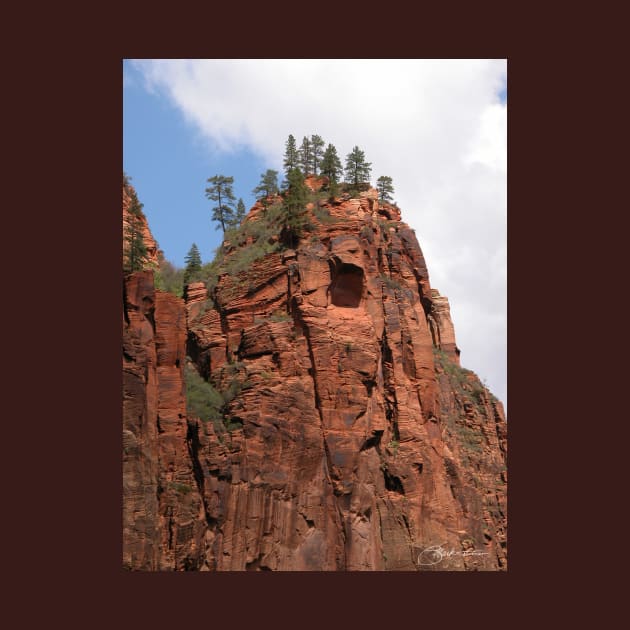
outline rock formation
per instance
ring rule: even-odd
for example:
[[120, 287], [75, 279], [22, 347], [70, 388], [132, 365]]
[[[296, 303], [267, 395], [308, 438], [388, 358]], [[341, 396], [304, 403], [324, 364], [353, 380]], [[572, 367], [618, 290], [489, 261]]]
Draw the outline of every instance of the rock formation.
[[[139, 221], [141, 228], [142, 237], [147, 250], [147, 254], [146, 258], [148, 262], [156, 268], [159, 266], [159, 253], [158, 246], [151, 232], [144, 214], [140, 209], [139, 217]], [[129, 226], [130, 216], [129, 210], [132, 200], [131, 195], [136, 193], [132, 185], [128, 184], [123, 186], [122, 192], [123, 198], [123, 211], [122, 215], [123, 225], [123, 235], [125, 235]], [[126, 251], [127, 244], [123, 237], [123, 252]]]
[[[398, 208], [380, 203], [373, 188], [357, 196], [329, 200], [315, 193], [307, 208], [310, 225], [295, 250], [279, 250], [255, 260], [239, 273], [224, 273], [210, 287], [198, 282], [188, 286], [183, 300], [153, 289], [150, 272], [133, 273], [125, 279], [123, 338], [124, 406], [123, 410], [124, 566], [133, 570], [506, 570], [506, 423], [501, 403], [492, 396], [473, 373], [461, 368], [447, 299], [431, 288], [425, 262], [413, 230], [401, 221]], [[212, 417], [199, 418], [186, 412], [184, 374], [185, 362], [222, 394], [223, 405]], [[236, 260], [251, 243], [242, 246], [225, 243], [224, 261]], [[265, 209], [257, 203], [244, 222], [264, 221]]]
[[456, 344], [454, 327], [451, 319], [449, 302], [447, 297], [440, 295], [436, 289], [432, 289], [432, 306], [431, 310], [427, 315], [427, 320], [431, 332], [433, 344], [436, 348], [443, 350], [451, 361], [460, 367], [460, 351]]
[[186, 322], [183, 300], [167, 293], [154, 290], [152, 271], [143, 271], [128, 276], [124, 284], [123, 343], [123, 566], [129, 569], [160, 570], [185, 570], [199, 568], [203, 559], [205, 526], [201, 498], [198, 491], [190, 453], [192, 446], [187, 423], [184, 379]]

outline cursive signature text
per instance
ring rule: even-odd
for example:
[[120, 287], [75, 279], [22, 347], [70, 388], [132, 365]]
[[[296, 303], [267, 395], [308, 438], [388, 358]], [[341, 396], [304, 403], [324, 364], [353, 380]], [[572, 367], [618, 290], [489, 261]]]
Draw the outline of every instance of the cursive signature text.
[[473, 556], [488, 555], [488, 552], [471, 549], [459, 551], [453, 549], [447, 550], [441, 545], [435, 545], [426, 548], [419, 553], [417, 559], [418, 565], [428, 566], [437, 564], [447, 558], [458, 555], [463, 557], [468, 556]]

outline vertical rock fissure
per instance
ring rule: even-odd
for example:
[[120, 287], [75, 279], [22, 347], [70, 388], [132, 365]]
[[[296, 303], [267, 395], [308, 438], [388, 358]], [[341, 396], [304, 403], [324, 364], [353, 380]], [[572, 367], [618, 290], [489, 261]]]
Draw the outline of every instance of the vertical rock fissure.
[[[316, 372], [316, 365], [311, 341], [309, 328], [303, 318], [299, 317], [299, 320], [302, 327], [307, 344], [310, 363], [310, 368], [309, 372], [313, 382], [315, 399], [315, 403], [319, 416], [326, 463], [326, 478], [329, 484], [337, 513], [340, 523], [344, 523], [343, 514], [338, 499], [333, 482], [332, 469], [332, 461], [325, 433], [324, 420], [319, 392], [318, 388]], [[343, 540], [343, 566], [338, 568], [345, 569], [346, 563], [346, 538], [345, 527], [342, 527], [340, 532]]]
[[128, 304], [127, 287], [127, 283], [123, 276], [123, 305], [124, 321], [129, 326], [130, 322], [128, 311]]
[[[219, 315], [219, 319], [221, 328], [221, 332], [224, 337], [226, 341], [225, 346], [225, 358], [228, 363], [229, 361], [229, 343], [227, 342], [228, 338], [229, 328], [229, 324], [227, 320], [227, 315], [219, 302], [213, 299], [217, 311]], [[216, 287], [215, 290], [216, 293]]]
[[199, 460], [199, 450], [201, 446], [199, 438], [199, 426], [196, 420], [193, 425], [189, 420], [187, 428], [187, 434], [186, 438], [188, 450], [192, 465], [194, 478], [197, 485], [198, 491], [202, 501], [206, 523], [209, 529], [215, 529], [217, 525], [212, 523], [212, 520], [209, 515], [209, 508], [207, 504], [207, 499], [205, 493], [205, 479], [202, 466]]
[[379, 533], [381, 553], [384, 567], [386, 570], [387, 566], [387, 557], [385, 556], [384, 549], [383, 528], [381, 512], [378, 501], [376, 503], [376, 509], [378, 514], [379, 524]]
[[[296, 251], [250, 252], [248, 239], [237, 239], [212, 281], [192, 283], [180, 311], [173, 300], [160, 299], [150, 272], [125, 276], [123, 291], [123, 428], [124, 566], [133, 570], [283, 571], [340, 570], [503, 570], [507, 565], [506, 545], [507, 429], [502, 404], [485, 390], [472, 372], [460, 368], [447, 299], [431, 288], [424, 258], [414, 233], [392, 207], [378, 217], [375, 191], [367, 199], [346, 197], [332, 202], [317, 201], [320, 211], [304, 210], [314, 226]], [[439, 542], [455, 550], [467, 539], [491, 552], [480, 557], [446, 558], [434, 568], [419, 560], [419, 551]], [[259, 203], [242, 225], [245, 234], [258, 233], [264, 209]], [[187, 354], [211, 388], [184, 373]], [[262, 254], [249, 264], [249, 253]]]
[[[390, 426], [394, 440], [399, 440], [399, 433], [397, 417], [397, 413], [398, 405], [396, 395], [395, 384], [392, 380], [393, 376], [391, 372], [391, 367], [393, 359], [393, 354], [388, 342], [388, 337], [385, 325], [383, 332], [381, 346], [380, 350], [383, 369], [383, 377], [385, 397], [385, 406], [386, 418]], [[393, 401], [388, 398], [391, 397]]]

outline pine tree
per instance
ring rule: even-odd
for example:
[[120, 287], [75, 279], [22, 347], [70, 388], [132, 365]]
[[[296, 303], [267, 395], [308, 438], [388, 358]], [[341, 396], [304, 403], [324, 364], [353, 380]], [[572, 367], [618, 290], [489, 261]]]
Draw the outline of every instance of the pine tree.
[[186, 264], [183, 280], [185, 285], [195, 280], [202, 267], [202, 260], [197, 246], [194, 242], [184, 260]]
[[318, 135], [311, 135], [312, 169], [313, 175], [317, 175], [320, 164], [322, 159], [323, 151], [325, 144], [324, 140]]
[[345, 174], [346, 180], [356, 188], [360, 183], [369, 182], [371, 171], [371, 163], [365, 162], [365, 153], [356, 146], [352, 149], [352, 152], [347, 155], [346, 159]]
[[237, 205], [235, 220], [235, 227], [239, 227], [246, 215], [246, 208], [242, 198], [239, 198]]
[[234, 220], [234, 204], [235, 198], [232, 189], [234, 178], [221, 175], [217, 175], [206, 180], [212, 185], [206, 189], [206, 196], [212, 201], [218, 202], [218, 205], [212, 208], [212, 220], [217, 221], [225, 233], [227, 225], [229, 227]]
[[377, 187], [379, 194], [379, 200], [384, 202], [387, 201], [391, 202], [393, 198], [392, 195], [394, 193], [394, 189], [392, 183], [392, 178], [388, 176], [380, 176], [377, 180]]
[[147, 249], [144, 242], [143, 231], [143, 218], [142, 209], [143, 205], [140, 203], [134, 190], [128, 187], [128, 193], [131, 198], [128, 221], [125, 232], [125, 241], [126, 245], [123, 266], [124, 271], [128, 273], [142, 270], [147, 262]]
[[302, 234], [306, 219], [304, 215], [304, 209], [307, 198], [307, 189], [304, 183], [304, 174], [298, 169], [292, 169], [288, 175], [288, 188], [285, 196], [284, 205], [284, 233], [290, 247], [294, 248]]
[[334, 145], [330, 144], [329, 143], [323, 155], [320, 167], [321, 167], [321, 174], [327, 176], [331, 183], [338, 183], [343, 175], [343, 168]]
[[141, 224], [138, 217], [131, 217], [127, 227], [126, 234], [127, 247], [124, 268], [125, 271], [129, 273], [142, 270], [147, 261], [147, 250], [142, 233]]
[[263, 204], [265, 204], [266, 198], [278, 193], [278, 171], [268, 169], [265, 173], [261, 175], [261, 180], [258, 186], [253, 190], [253, 194], [257, 196], [262, 193], [264, 195]]
[[299, 165], [302, 172], [304, 176], [308, 175], [311, 169], [312, 163], [312, 147], [311, 142], [308, 137], [304, 136], [303, 140], [298, 153], [299, 157]]
[[299, 158], [298, 151], [296, 145], [296, 141], [293, 135], [289, 135], [289, 136], [285, 145], [285, 152], [284, 163], [283, 163], [285, 175], [288, 177], [288, 173], [293, 169], [298, 167]]

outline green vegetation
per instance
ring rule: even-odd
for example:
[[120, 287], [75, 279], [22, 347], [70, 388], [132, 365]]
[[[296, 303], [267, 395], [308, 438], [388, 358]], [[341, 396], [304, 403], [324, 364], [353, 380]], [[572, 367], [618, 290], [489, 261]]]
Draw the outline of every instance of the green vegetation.
[[[290, 134], [286, 142], [283, 165], [286, 178], [279, 190], [278, 171], [266, 169], [253, 193], [261, 196], [265, 210], [247, 220], [244, 201], [240, 198], [236, 207], [233, 191], [234, 177], [222, 175], [216, 175], [207, 179], [206, 197], [216, 203], [212, 207], [212, 218], [223, 231], [224, 241], [216, 250], [214, 260], [204, 265], [195, 242], [188, 253], [183, 271], [161, 257], [156, 276], [156, 287], [181, 296], [186, 283], [202, 280], [206, 283], [209, 296], [214, 297], [215, 289], [221, 276], [226, 275], [233, 280], [225, 284], [228, 291], [241, 291], [245, 284], [252, 293], [257, 285], [244, 275], [256, 261], [287, 248], [295, 249], [306, 232], [314, 231], [317, 223], [325, 225], [344, 221], [339, 217], [333, 217], [322, 202], [337, 198], [341, 192], [354, 193], [368, 189], [371, 163], [366, 163], [364, 153], [356, 146], [348, 156], [346, 170], [350, 182], [341, 182], [344, 170], [334, 145], [325, 143], [321, 136], [314, 134], [303, 138], [301, 146], [297, 148], [294, 136]], [[127, 268], [140, 268], [146, 251], [143, 247], [141, 232], [132, 229], [127, 241], [133, 244]], [[305, 174], [320, 172], [328, 178], [327, 184], [318, 192], [312, 192], [304, 185]], [[366, 238], [371, 239], [371, 229], [366, 226], [361, 234]], [[313, 215], [306, 211], [306, 204], [313, 202]], [[129, 185], [130, 178], [123, 172], [123, 185]], [[311, 239], [314, 243], [319, 238], [314, 234]]]
[[484, 387], [477, 383], [472, 384], [472, 389], [471, 393], [473, 397], [477, 403], [482, 403], [484, 396]]
[[126, 230], [125, 236], [127, 244], [127, 249], [125, 253], [124, 270], [128, 273], [143, 270], [147, 262], [147, 250], [142, 233], [142, 225], [137, 217], [131, 215]]
[[[304, 136], [300, 147], [298, 151], [298, 157], [299, 155], [298, 164], [299, 168], [305, 175], [309, 173], [311, 165], [312, 157], [312, 149], [311, 140], [306, 136]], [[288, 171], [287, 178], [290, 178], [291, 171]]]
[[288, 176], [288, 173], [292, 170], [299, 167], [299, 156], [296, 141], [293, 135], [289, 135], [286, 143], [285, 144], [285, 154], [283, 163], [285, 175]]
[[381, 233], [381, 238], [385, 241], [390, 241], [390, 229], [393, 228], [397, 230], [399, 223], [395, 221], [389, 221], [382, 219], [378, 219], [377, 224]]
[[325, 144], [324, 140], [318, 135], [311, 135], [311, 160], [312, 170], [311, 172], [316, 176], [322, 160], [323, 148]]
[[346, 160], [345, 173], [346, 181], [356, 188], [357, 190], [360, 183], [370, 182], [371, 164], [365, 161], [365, 152], [361, 150], [356, 145], [351, 152], [347, 155]]
[[192, 491], [192, 487], [190, 485], [176, 482], [170, 482], [169, 487], [179, 493], [184, 494], [188, 494]]
[[332, 225], [341, 221], [342, 220], [330, 215], [330, 209], [320, 206], [320, 198], [318, 197], [314, 199], [315, 195], [311, 195], [311, 199], [314, 203], [312, 212], [315, 217], [321, 224], [326, 225]]
[[[308, 191], [304, 183], [304, 177], [300, 169], [292, 169], [289, 173], [286, 189], [276, 201], [267, 207], [265, 211], [253, 219], [243, 222], [240, 226], [230, 225], [224, 233], [225, 245], [218, 248], [214, 261], [202, 268], [201, 275], [207, 278], [207, 286], [211, 296], [219, 274], [225, 274], [234, 277], [248, 270], [254, 262], [285, 247], [294, 248], [308, 226], [308, 219], [305, 208], [308, 197]], [[268, 170], [263, 177], [262, 192], [277, 190], [277, 171]]]
[[343, 170], [341, 162], [337, 154], [336, 148], [332, 144], [328, 144], [323, 156], [321, 163], [321, 174], [329, 178], [331, 185], [339, 183], [343, 175]]
[[199, 280], [201, 277], [202, 261], [199, 250], [196, 244], [194, 242], [185, 258], [186, 267], [185, 267], [183, 279], [184, 284], [188, 284], [195, 281]]
[[399, 281], [384, 274], [380, 274], [380, 278], [384, 285], [390, 289], [396, 291], [402, 291], [407, 288], [399, 282]]
[[454, 426], [460, 445], [466, 450], [478, 454], [482, 453], [483, 449], [482, 447], [483, 441], [482, 436], [464, 423], [456, 422]]
[[379, 200], [383, 202], [391, 202], [393, 199], [392, 195], [394, 191], [392, 183], [392, 178], [388, 176], [382, 176], [377, 179], [377, 187], [379, 194]]
[[282, 202], [277, 202], [268, 207], [264, 215], [260, 215], [254, 220], [247, 221], [238, 228], [229, 229], [225, 234], [225, 240], [236, 248], [227, 255], [223, 247], [219, 247], [214, 261], [202, 268], [202, 273], [207, 279], [207, 284], [210, 295], [219, 274], [226, 273], [231, 276], [235, 276], [249, 269], [254, 262], [269, 254], [279, 251], [282, 246], [279, 237], [282, 227], [284, 210]]
[[269, 321], [274, 322], [287, 322], [292, 321], [292, 317], [284, 311], [281, 310], [277, 310], [269, 316]]
[[222, 394], [224, 402], [224, 412], [228, 413], [226, 406], [233, 400], [243, 391], [251, 388], [251, 384], [246, 377], [244, 379], [242, 373], [244, 368], [243, 364], [238, 362], [233, 362], [221, 368], [216, 376], [217, 381], [225, 384]]
[[174, 264], [164, 258], [161, 252], [159, 254], [159, 266], [155, 273], [154, 280], [156, 289], [172, 293], [178, 297], [182, 297], [183, 293], [184, 277], [184, 270], [175, 266]]
[[229, 364], [216, 373], [217, 382], [223, 383], [223, 388], [221, 389], [202, 378], [187, 356], [185, 370], [187, 412], [190, 416], [198, 418], [204, 422], [212, 422], [217, 430], [225, 429], [231, 431], [242, 427], [242, 422], [230, 415], [229, 404], [244, 390], [252, 386], [247, 380], [243, 380], [241, 374], [243, 365], [238, 363]]
[[[449, 378], [457, 398], [461, 400], [464, 405], [469, 404], [478, 405], [482, 403], [485, 390], [473, 372], [455, 364], [442, 349], [434, 347], [434, 357], [436, 362]], [[445, 416], [447, 424], [455, 435], [467, 459], [470, 453], [479, 454], [483, 451], [484, 436], [466, 424], [467, 420], [462, 416], [451, 412]]]
[[445, 352], [438, 348], [434, 347], [433, 350], [437, 363], [441, 366], [444, 372], [451, 377], [458, 387], [456, 388], [462, 393], [466, 392], [463, 388], [464, 385], [468, 386], [470, 376], [474, 377], [474, 373], [453, 363]]
[[302, 173], [299, 169], [294, 169], [288, 173], [288, 189], [285, 195], [284, 201], [283, 223], [281, 236], [290, 248], [294, 248], [301, 237], [305, 226], [306, 220], [304, 209], [307, 193], [307, 189], [304, 183], [304, 177]]
[[236, 213], [234, 221], [234, 227], [239, 227], [241, 224], [247, 213], [245, 205], [242, 198], [239, 198], [237, 205]]
[[301, 145], [297, 148], [294, 136], [290, 134], [285, 145], [285, 154], [283, 163], [285, 175], [288, 179], [290, 172], [295, 169], [300, 169], [304, 176], [321, 174], [329, 178], [330, 182], [329, 186], [335, 188], [343, 175], [343, 169], [335, 147], [329, 143], [324, 151], [325, 142], [321, 136], [314, 134], [309, 137], [304, 135]]
[[234, 220], [234, 206], [235, 198], [232, 189], [234, 178], [221, 175], [217, 175], [207, 180], [211, 185], [206, 190], [206, 196], [212, 201], [218, 202], [212, 209], [212, 220], [217, 221], [220, 225], [224, 233], [227, 227], [233, 226]]
[[187, 412], [190, 415], [196, 417], [205, 422], [223, 420], [223, 407], [225, 403], [222, 394], [209, 383], [202, 378], [192, 364], [187, 362], [185, 369]]
[[262, 195], [263, 199], [263, 205], [267, 206], [268, 198], [278, 193], [278, 171], [269, 169], [263, 174], [261, 174], [261, 179], [259, 185], [253, 190], [253, 194], [257, 197]]
[[319, 222], [326, 225], [340, 223], [341, 219], [331, 216], [330, 211], [326, 208], [320, 206], [319, 203], [315, 203], [313, 210], [313, 214]]
[[143, 235], [143, 222], [144, 216], [142, 212], [143, 205], [139, 201], [136, 192], [129, 184], [130, 178], [123, 172], [123, 184], [127, 193], [131, 199], [128, 211], [129, 215], [127, 224], [124, 235], [124, 247], [123, 270], [127, 273], [143, 270], [148, 265], [147, 250]]

